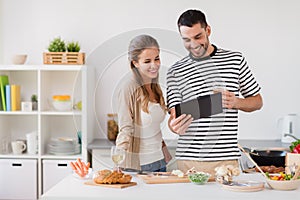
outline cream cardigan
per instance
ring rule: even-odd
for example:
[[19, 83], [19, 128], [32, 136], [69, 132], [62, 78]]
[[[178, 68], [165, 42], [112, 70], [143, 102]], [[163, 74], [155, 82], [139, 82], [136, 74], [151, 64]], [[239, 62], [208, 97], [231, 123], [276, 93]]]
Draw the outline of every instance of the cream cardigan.
[[141, 130], [140, 128], [141, 120], [140, 115], [141, 117], [141, 98], [138, 94], [137, 90], [139, 87], [139, 85], [134, 78], [132, 74], [129, 79], [127, 76], [121, 83], [122, 84], [118, 92], [118, 118], [119, 132], [116, 141], [116, 145], [125, 149], [126, 153], [125, 161], [121, 165], [122, 167], [140, 170], [139, 152], [140, 142], [140, 134]]

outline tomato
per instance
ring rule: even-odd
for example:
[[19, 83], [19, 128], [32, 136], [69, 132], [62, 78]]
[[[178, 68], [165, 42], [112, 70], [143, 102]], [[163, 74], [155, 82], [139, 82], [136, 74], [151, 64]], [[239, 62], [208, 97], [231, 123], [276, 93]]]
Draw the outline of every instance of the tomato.
[[300, 144], [297, 144], [294, 148], [292, 152], [295, 153], [300, 154]]

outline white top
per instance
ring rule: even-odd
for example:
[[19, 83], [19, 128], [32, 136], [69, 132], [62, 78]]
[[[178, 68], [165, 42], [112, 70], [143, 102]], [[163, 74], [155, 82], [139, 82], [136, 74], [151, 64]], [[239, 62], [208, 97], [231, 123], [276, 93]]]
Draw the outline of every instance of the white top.
[[142, 125], [140, 137], [141, 137], [140, 144], [140, 164], [143, 165], [147, 164], [163, 159], [163, 154], [161, 149], [162, 147], [162, 135], [160, 125], [163, 121], [165, 117], [165, 115], [164, 111], [161, 106], [157, 103], [149, 102], [149, 103], [148, 107], [149, 113], [147, 113], [143, 111], [141, 113], [141, 123]]

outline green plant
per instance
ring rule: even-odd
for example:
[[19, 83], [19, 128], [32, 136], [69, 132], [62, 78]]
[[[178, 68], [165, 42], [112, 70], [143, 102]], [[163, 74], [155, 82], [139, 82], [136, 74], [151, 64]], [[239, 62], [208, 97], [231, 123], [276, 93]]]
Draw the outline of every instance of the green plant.
[[48, 47], [48, 51], [51, 52], [65, 52], [66, 50], [66, 46], [65, 41], [64, 41], [59, 37], [55, 38], [50, 42], [50, 43]]
[[80, 50], [80, 46], [78, 42], [71, 42], [67, 44], [67, 51], [70, 52], [79, 52]]
[[31, 102], [37, 102], [38, 100], [37, 99], [37, 95], [33, 94], [31, 97]]

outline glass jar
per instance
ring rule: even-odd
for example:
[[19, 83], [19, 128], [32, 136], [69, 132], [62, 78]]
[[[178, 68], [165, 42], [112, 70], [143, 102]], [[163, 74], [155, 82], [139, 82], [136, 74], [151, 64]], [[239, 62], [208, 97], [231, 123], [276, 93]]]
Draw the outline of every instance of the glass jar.
[[116, 140], [118, 132], [117, 114], [113, 113], [109, 113], [108, 115], [107, 113], [107, 136], [109, 140], [114, 141]]

